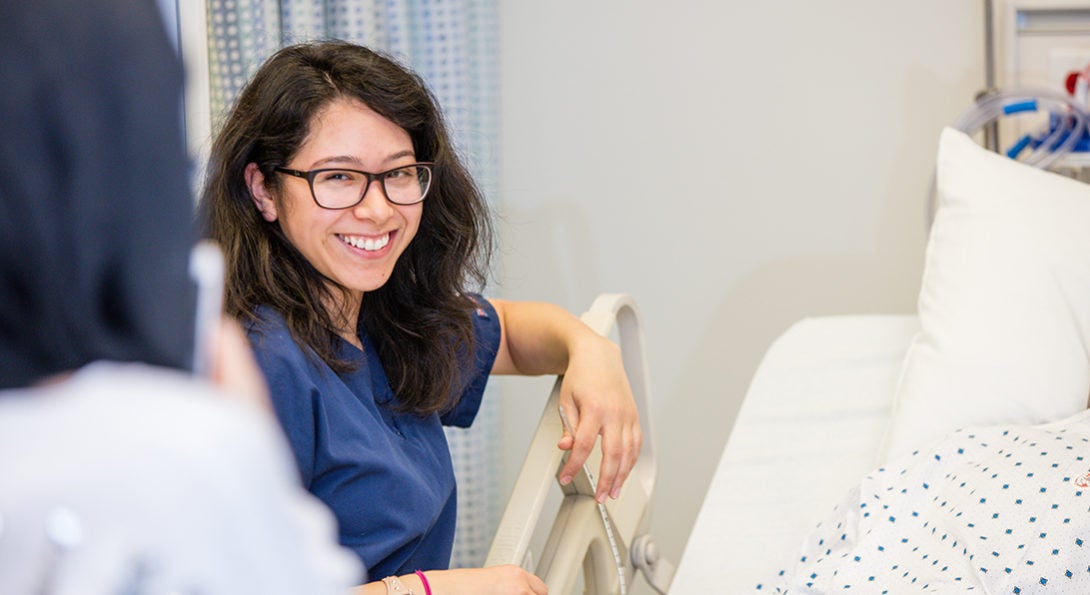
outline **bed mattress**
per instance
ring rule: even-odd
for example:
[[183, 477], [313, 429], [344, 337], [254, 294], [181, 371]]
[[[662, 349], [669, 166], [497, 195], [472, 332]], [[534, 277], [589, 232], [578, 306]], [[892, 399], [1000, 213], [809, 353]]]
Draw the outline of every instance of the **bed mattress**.
[[714, 592], [731, 593], [750, 592], [797, 557], [803, 539], [875, 464], [905, 353], [920, 324], [915, 315], [852, 315], [809, 318], [794, 324], [772, 344], [755, 373], [712, 480], [671, 586], [670, 593]]

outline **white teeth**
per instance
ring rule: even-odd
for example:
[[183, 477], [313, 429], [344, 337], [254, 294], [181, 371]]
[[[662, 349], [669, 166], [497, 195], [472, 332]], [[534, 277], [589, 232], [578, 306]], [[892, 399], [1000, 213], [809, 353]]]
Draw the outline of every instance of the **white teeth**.
[[378, 238], [367, 238], [356, 236], [338, 235], [340, 239], [351, 246], [368, 251], [373, 251], [381, 249], [389, 243], [390, 236], [388, 233]]

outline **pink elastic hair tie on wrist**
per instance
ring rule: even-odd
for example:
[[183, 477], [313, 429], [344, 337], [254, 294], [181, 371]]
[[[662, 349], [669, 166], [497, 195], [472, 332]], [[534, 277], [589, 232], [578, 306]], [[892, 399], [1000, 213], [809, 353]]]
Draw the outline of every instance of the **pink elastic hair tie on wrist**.
[[425, 591], [425, 595], [432, 595], [429, 583], [423, 571], [417, 570], [416, 569], [415, 573], [420, 579], [423, 585]]

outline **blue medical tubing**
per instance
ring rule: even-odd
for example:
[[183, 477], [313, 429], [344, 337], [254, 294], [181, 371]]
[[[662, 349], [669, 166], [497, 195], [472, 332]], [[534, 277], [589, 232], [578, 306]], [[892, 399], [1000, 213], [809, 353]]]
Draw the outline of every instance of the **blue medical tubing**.
[[[1052, 114], [1061, 116], [1054, 121], [1059, 125], [1051, 128], [1040, 142], [1030, 142], [1034, 149], [1022, 162], [1045, 169], [1071, 150], [1087, 130], [1087, 116], [1073, 98], [1065, 93], [1045, 88], [1029, 89], [1000, 90], [984, 96], [958, 118], [953, 127], [970, 135], [978, 132], [993, 121], [1018, 113], [1047, 110]], [[1020, 147], [1019, 153], [1026, 148]]]
[[[999, 90], [986, 94], [956, 120], [951, 127], [971, 135], [976, 134], [996, 120], [1022, 112], [1046, 110], [1050, 113], [1048, 131], [1040, 138], [1030, 138], [1028, 145], [1021, 139], [1006, 152], [1012, 158], [1023, 152], [1028, 146], [1035, 149], [1020, 162], [1042, 169], [1046, 169], [1066, 154], [1075, 148], [1080, 139], [1085, 139], [1088, 133], [1088, 117], [1081, 106], [1069, 94], [1048, 88], [1025, 88], [1009, 90]], [[927, 215], [928, 226], [933, 219], [935, 208], [935, 179], [933, 175], [929, 197]]]
[[1034, 99], [1005, 104], [1003, 107], [1003, 115], [1010, 115], [1016, 113], [1030, 111], [1038, 111], [1038, 102]]
[[1014, 145], [1007, 150], [1006, 154], [1009, 158], [1014, 159], [1029, 145], [1032, 140], [1031, 135], [1026, 134], [1021, 137]]

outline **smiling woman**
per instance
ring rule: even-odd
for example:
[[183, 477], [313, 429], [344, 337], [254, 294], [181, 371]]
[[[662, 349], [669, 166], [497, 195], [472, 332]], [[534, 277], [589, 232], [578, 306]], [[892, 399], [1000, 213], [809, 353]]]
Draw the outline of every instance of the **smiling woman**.
[[[418, 175], [409, 176], [404, 172], [416, 169], [413, 143], [406, 131], [357, 100], [335, 99], [315, 115], [307, 138], [284, 167], [275, 167], [274, 172], [306, 178], [283, 184], [279, 197], [273, 195], [257, 162], [246, 165], [246, 181], [255, 205], [266, 222], [277, 222], [285, 237], [320, 274], [345, 291], [334, 320], [337, 335], [359, 348], [363, 349], [356, 327], [363, 295], [382, 287], [392, 275], [395, 263], [410, 245], [420, 225], [426, 188], [416, 184], [415, 191], [404, 183], [406, 178], [420, 179]], [[396, 203], [388, 190], [392, 186], [399, 190]], [[324, 169], [330, 167], [352, 167], [360, 170]], [[387, 182], [391, 174], [399, 175], [393, 184]], [[381, 175], [366, 173], [363, 169], [382, 171]], [[372, 178], [378, 178], [380, 184], [370, 184]]]
[[487, 277], [491, 230], [485, 199], [454, 150], [436, 101], [417, 75], [370, 49], [341, 41], [288, 46], [271, 57], [245, 87], [214, 144], [202, 202], [212, 234], [227, 255], [227, 309], [244, 320], [306, 487], [334, 510], [342, 543], [356, 552], [377, 582], [362, 586], [360, 592], [419, 593], [544, 593], [543, 581], [517, 566], [449, 570], [457, 506], [454, 473], [443, 425], [468, 427], [476, 417], [489, 374], [565, 374], [560, 400], [573, 424], [557, 446], [573, 452], [560, 476], [566, 484], [580, 467], [600, 436], [603, 455], [596, 498], [617, 497], [641, 449], [638, 414], [616, 345], [555, 305], [486, 299], [477, 293]]

